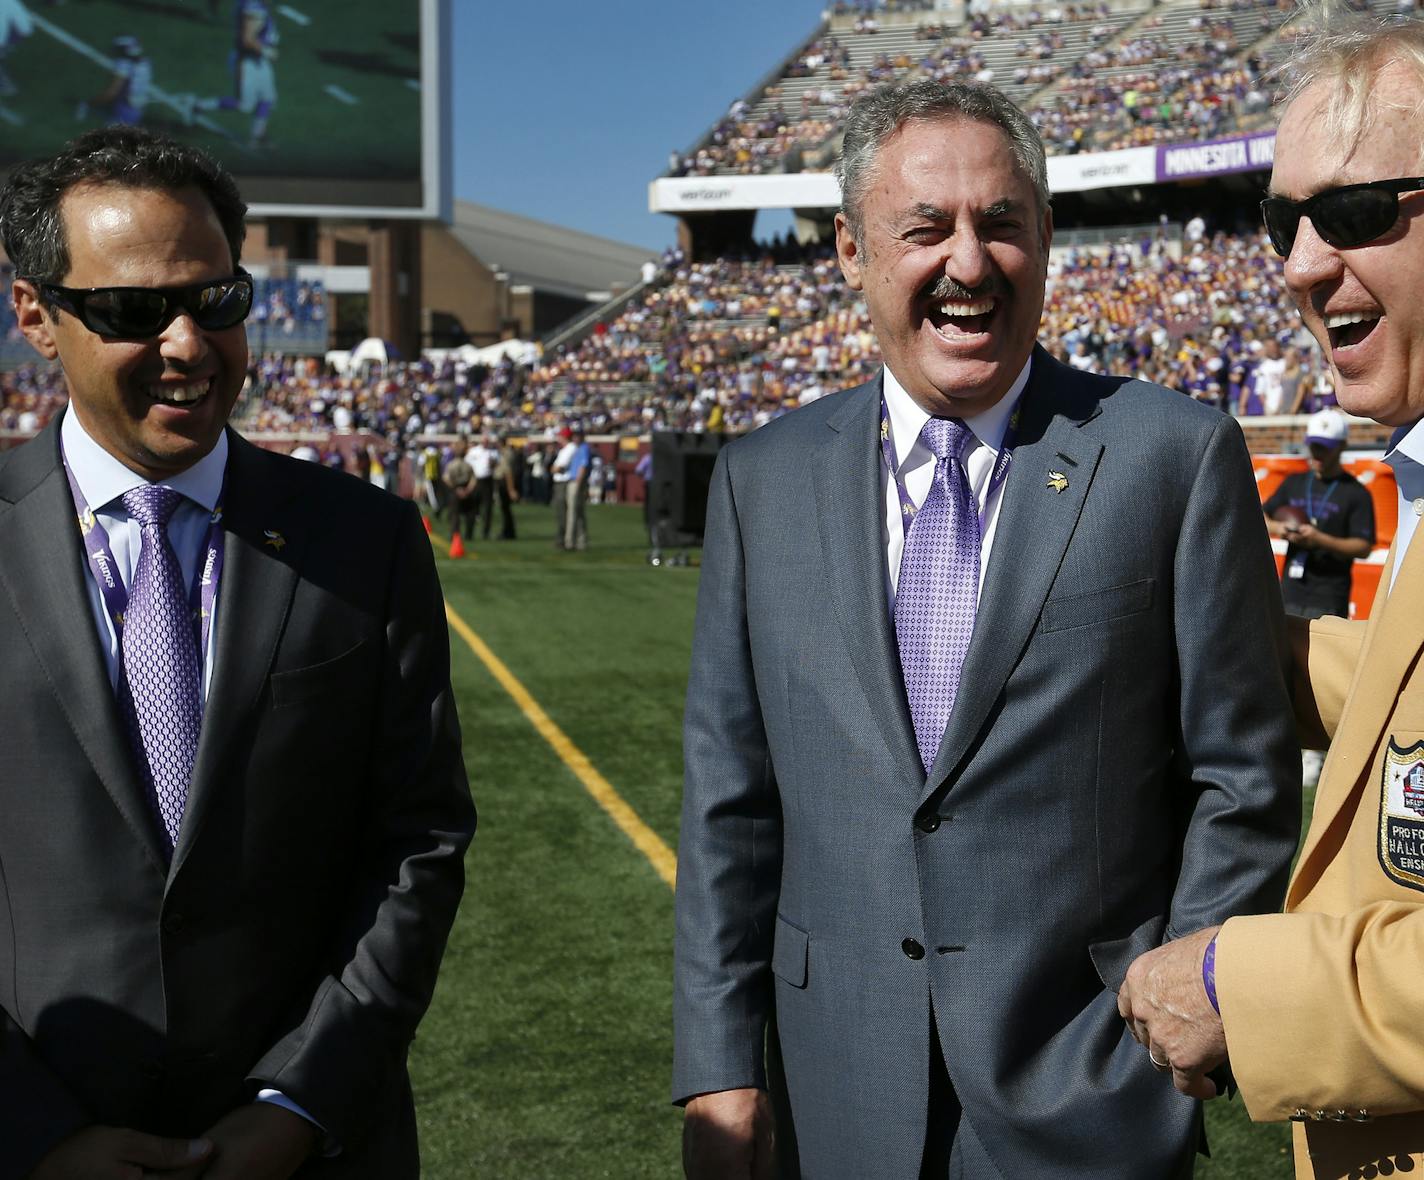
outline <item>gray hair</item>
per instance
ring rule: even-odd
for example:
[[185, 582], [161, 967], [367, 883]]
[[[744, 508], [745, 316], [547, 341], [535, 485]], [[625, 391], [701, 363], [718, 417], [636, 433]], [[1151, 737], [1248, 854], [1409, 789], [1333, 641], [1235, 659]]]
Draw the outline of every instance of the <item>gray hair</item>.
[[857, 98], [847, 116], [841, 154], [834, 169], [842, 190], [842, 212], [857, 243], [862, 244], [862, 204], [875, 175], [880, 149], [908, 121], [962, 118], [992, 124], [1004, 131], [1016, 164], [1032, 186], [1039, 213], [1047, 209], [1050, 200], [1045, 153], [1039, 133], [1027, 115], [995, 87], [986, 84], [924, 80], [881, 86]]
[[1277, 71], [1285, 86], [1279, 105], [1286, 108], [1316, 83], [1334, 84], [1335, 92], [1323, 112], [1324, 126], [1331, 139], [1347, 143], [1353, 148], [1364, 137], [1382, 102], [1374, 92], [1380, 73], [1392, 64], [1400, 64], [1424, 84], [1424, 22], [1410, 18], [1381, 18], [1352, 11], [1337, 0], [1306, 0], [1281, 35], [1294, 41], [1290, 52]]

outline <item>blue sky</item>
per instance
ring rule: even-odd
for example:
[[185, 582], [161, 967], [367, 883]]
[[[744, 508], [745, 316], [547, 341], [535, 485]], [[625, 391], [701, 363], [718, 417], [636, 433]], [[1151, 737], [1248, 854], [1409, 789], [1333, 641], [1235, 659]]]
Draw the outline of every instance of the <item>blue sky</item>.
[[453, 0], [453, 152], [454, 196], [657, 250], [673, 242], [675, 219], [647, 212], [647, 184], [665, 169], [669, 151], [687, 148], [724, 113], [730, 102], [760, 81], [803, 38], [816, 29], [824, 4], [819, 0]]

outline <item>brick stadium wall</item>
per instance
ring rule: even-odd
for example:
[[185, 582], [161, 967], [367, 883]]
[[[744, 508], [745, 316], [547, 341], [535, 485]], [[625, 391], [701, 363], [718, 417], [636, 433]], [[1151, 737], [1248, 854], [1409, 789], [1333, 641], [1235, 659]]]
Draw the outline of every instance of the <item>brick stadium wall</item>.
[[[1248, 447], [1253, 456], [1304, 454], [1307, 417], [1303, 415], [1240, 419]], [[1351, 451], [1385, 450], [1393, 429], [1366, 419], [1349, 417], [1349, 447]]]

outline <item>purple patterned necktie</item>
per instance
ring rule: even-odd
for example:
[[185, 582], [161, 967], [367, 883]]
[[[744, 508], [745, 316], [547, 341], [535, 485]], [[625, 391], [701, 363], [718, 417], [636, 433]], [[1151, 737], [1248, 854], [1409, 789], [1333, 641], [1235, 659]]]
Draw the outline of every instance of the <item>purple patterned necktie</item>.
[[195, 759], [201, 723], [200, 664], [190, 607], [179, 563], [167, 534], [167, 523], [184, 497], [172, 488], [143, 485], [122, 495], [123, 506], [142, 529], [142, 545], [134, 570], [122, 632], [122, 664], [131, 708], [127, 710], [130, 738], [141, 775], [162, 821], [170, 854], [177, 839]]
[[963, 663], [972, 635], [977, 605], [980, 564], [980, 535], [977, 509], [962, 463], [962, 455], [973, 445], [974, 433], [958, 419], [931, 418], [924, 425], [920, 437], [937, 459], [930, 491], [908, 525], [898, 579], [894, 616], [903, 677], [920, 756], [927, 772], [933, 763], [954, 705]]

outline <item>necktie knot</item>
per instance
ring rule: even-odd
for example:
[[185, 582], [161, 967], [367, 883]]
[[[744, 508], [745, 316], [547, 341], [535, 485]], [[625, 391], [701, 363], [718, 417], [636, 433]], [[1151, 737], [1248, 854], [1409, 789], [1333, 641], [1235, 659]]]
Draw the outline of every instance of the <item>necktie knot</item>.
[[121, 498], [128, 515], [144, 529], [154, 526], [164, 529], [184, 497], [180, 492], [167, 487], [145, 484], [123, 494]]
[[961, 459], [975, 437], [969, 427], [960, 419], [931, 417], [926, 422], [921, 431], [921, 439], [938, 460]]

